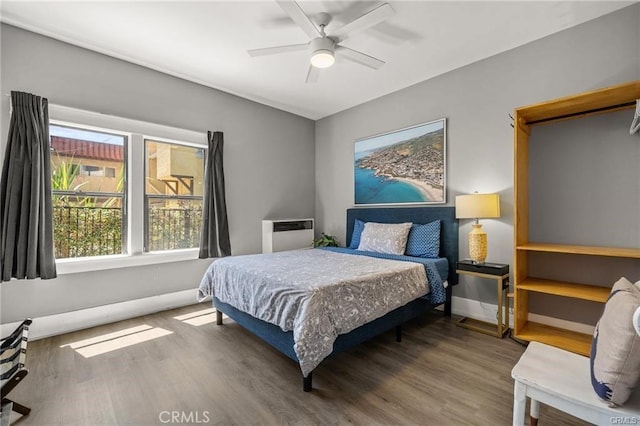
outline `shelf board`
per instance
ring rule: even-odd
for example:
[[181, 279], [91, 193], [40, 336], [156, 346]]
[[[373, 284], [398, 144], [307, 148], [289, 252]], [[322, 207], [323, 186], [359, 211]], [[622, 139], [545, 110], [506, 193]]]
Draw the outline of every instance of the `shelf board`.
[[640, 248], [623, 248], [615, 247], [593, 246], [572, 245], [543, 243], [526, 243], [515, 246], [517, 250], [571, 254], [604, 256], [628, 258], [636, 258], [640, 259]]
[[611, 287], [603, 287], [559, 281], [528, 277], [523, 281], [515, 285], [518, 290], [523, 290], [573, 298], [603, 303], [605, 303], [611, 291]]
[[514, 337], [524, 340], [530, 341], [534, 341], [543, 343], [585, 356], [590, 355], [592, 337], [591, 335], [579, 333], [529, 321], [523, 327]]

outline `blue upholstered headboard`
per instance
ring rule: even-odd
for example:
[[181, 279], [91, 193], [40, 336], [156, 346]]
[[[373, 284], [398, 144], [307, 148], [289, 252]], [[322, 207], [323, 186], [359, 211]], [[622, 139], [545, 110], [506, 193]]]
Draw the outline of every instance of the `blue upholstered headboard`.
[[440, 256], [448, 258], [450, 267], [449, 270], [448, 282], [453, 285], [458, 284], [458, 277], [455, 272], [458, 259], [458, 223], [455, 217], [455, 207], [413, 207], [391, 208], [386, 207], [382, 208], [357, 208], [347, 209], [347, 229], [346, 246], [350, 244], [355, 218], [367, 222], [392, 223], [412, 222], [419, 224], [425, 224], [437, 220], [441, 220], [441, 235]]

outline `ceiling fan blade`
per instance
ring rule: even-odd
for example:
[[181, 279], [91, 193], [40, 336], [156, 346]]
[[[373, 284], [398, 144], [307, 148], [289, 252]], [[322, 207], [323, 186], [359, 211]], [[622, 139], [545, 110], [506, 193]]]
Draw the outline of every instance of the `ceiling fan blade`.
[[311, 38], [323, 37], [320, 31], [304, 12], [298, 4], [298, 3], [293, 0], [277, 0], [277, 2], [284, 12], [288, 14], [291, 19]]
[[395, 13], [394, 9], [387, 3], [383, 4], [352, 21], [331, 34], [335, 35], [341, 40], [345, 40], [350, 34], [366, 29], [383, 21], [394, 15]]
[[310, 64], [309, 67], [308, 72], [305, 83], [316, 83], [318, 79], [320, 73], [320, 69]]
[[308, 42], [303, 44], [298, 44], [278, 46], [265, 48], [251, 49], [246, 52], [252, 57], [263, 56], [283, 53], [295, 51], [300, 51], [308, 49]]
[[385, 64], [385, 62], [373, 57], [352, 49], [342, 46], [336, 46], [336, 53], [339, 53], [341, 57], [377, 70], [378, 69]]

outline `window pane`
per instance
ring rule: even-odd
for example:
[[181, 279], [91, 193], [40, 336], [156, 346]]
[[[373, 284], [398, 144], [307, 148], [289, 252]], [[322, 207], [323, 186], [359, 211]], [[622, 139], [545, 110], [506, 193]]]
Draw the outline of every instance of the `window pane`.
[[158, 198], [149, 198], [148, 203], [147, 225], [148, 233], [147, 251], [159, 251], [199, 247], [200, 229], [202, 222], [202, 200], [177, 200]]
[[145, 251], [169, 250], [198, 247], [202, 217], [202, 202], [204, 171], [204, 149], [174, 143], [146, 140], [146, 182], [145, 187], [147, 211], [146, 216], [146, 237]]
[[58, 259], [66, 258], [118, 254], [123, 254], [125, 227], [124, 217], [125, 177], [125, 136], [90, 130], [57, 125], [50, 125], [52, 155], [51, 161], [54, 220], [54, 234], [55, 254]]
[[54, 235], [55, 253], [56, 259], [79, 257], [120, 254], [123, 253], [122, 229], [123, 225], [123, 212], [121, 199], [117, 199], [113, 207], [98, 207], [83, 203], [81, 198], [53, 195]]

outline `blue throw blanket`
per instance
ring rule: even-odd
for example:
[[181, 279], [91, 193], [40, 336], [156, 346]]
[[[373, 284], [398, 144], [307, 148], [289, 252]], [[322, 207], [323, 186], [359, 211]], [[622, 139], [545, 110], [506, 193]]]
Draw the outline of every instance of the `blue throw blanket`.
[[421, 258], [409, 256], [363, 251], [355, 249], [339, 247], [323, 247], [322, 249], [335, 252], [358, 255], [387, 259], [419, 263], [424, 265], [430, 287], [430, 293], [424, 296], [433, 304], [439, 304], [446, 302], [446, 291], [443, 283], [448, 275], [448, 260], [444, 258], [433, 259], [429, 258]]

